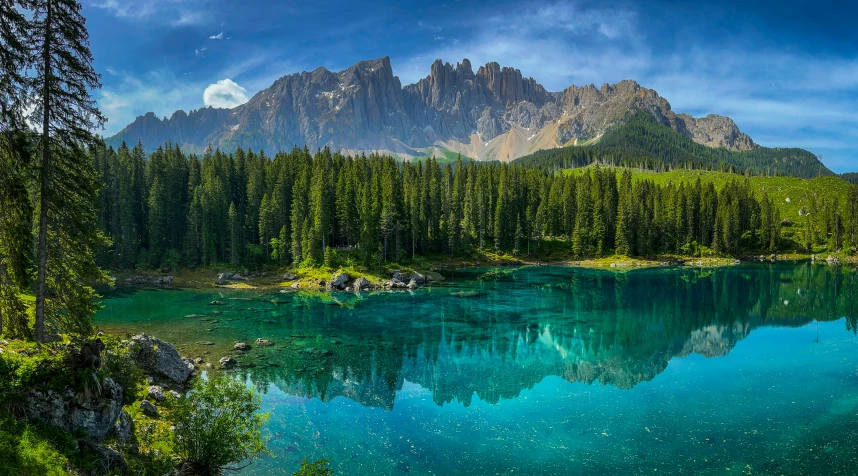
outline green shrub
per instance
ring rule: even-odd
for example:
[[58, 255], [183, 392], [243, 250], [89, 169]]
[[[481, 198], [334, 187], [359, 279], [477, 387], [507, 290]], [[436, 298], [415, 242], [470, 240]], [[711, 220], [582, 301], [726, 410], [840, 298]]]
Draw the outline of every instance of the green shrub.
[[304, 459], [298, 471], [292, 474], [295, 476], [333, 476], [334, 472], [329, 467], [329, 459], [324, 459], [318, 460], [314, 462], [310, 462], [306, 459]]
[[251, 462], [263, 454], [269, 454], [260, 430], [268, 419], [268, 414], [258, 414], [262, 401], [256, 393], [239, 382], [225, 377], [208, 380], [198, 380], [190, 394], [178, 401], [170, 417], [175, 427], [174, 436], [174, 450], [183, 461], [182, 472], [204, 476], [220, 474], [234, 464]]
[[142, 386], [145, 379], [144, 373], [140, 367], [132, 361], [128, 354], [128, 350], [126, 346], [122, 344], [120, 340], [112, 337], [104, 336], [102, 339], [105, 345], [105, 350], [102, 356], [102, 364], [100, 373], [111, 378], [124, 389], [124, 402], [126, 405], [134, 402], [136, 395]]

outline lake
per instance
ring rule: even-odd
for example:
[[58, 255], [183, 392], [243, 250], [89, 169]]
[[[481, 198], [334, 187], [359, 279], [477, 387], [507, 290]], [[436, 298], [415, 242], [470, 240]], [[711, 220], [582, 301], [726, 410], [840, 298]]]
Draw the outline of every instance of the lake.
[[[858, 277], [854, 269], [806, 264], [751, 264], [715, 269], [643, 269], [624, 273], [563, 267], [470, 269], [448, 273], [446, 281], [412, 292], [316, 295], [245, 290], [168, 290], [116, 291], [106, 296], [95, 325], [112, 332], [145, 332], [175, 344], [182, 354], [214, 363], [227, 354], [241, 363], [231, 374], [255, 386], [263, 395], [264, 409], [272, 414], [267, 429], [274, 458], [266, 457], [244, 471], [248, 474], [291, 474], [303, 459], [331, 458], [331, 467], [342, 475], [563, 474], [858, 474]], [[275, 343], [240, 355], [231, 348], [236, 341], [253, 344], [258, 337]]]

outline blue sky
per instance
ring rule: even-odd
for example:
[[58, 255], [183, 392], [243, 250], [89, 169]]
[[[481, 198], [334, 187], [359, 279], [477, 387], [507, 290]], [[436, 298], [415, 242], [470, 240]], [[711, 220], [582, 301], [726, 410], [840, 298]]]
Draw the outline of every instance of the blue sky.
[[235, 106], [284, 75], [324, 66], [335, 72], [361, 60], [389, 56], [395, 73], [405, 85], [426, 76], [435, 58], [454, 63], [468, 57], [476, 67], [490, 61], [518, 68], [554, 92], [569, 86], [633, 79], [667, 97], [675, 111], [702, 115], [713, 113], [731, 116], [742, 130], [763, 146], [799, 146], [823, 155], [823, 162], [837, 172], [858, 170], [858, 7], [844, 1], [723, 1], [707, 6], [691, 1], [588, 2], [508, 1], [475, 2], [466, 0], [385, 2], [221, 0], [83, 0], [97, 70], [102, 73], [104, 88], [95, 94], [109, 121], [104, 135], [111, 135], [148, 110], [167, 117], [175, 110]]

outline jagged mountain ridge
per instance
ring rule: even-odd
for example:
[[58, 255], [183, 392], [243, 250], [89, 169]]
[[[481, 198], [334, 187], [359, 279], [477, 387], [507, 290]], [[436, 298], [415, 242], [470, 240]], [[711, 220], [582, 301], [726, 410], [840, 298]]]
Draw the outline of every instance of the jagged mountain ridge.
[[631, 112], [646, 111], [666, 126], [706, 146], [748, 151], [757, 146], [730, 118], [714, 115], [698, 118], [674, 112], [666, 99], [630, 80], [600, 86], [572, 86], [560, 92], [549, 92], [532, 78], [524, 78], [519, 70], [490, 62], [474, 71], [468, 59], [454, 65], [435, 60], [427, 77], [404, 87], [393, 73], [388, 56], [375, 60], [360, 62], [336, 74], [321, 67], [313, 71], [283, 76], [244, 104], [232, 109], [205, 108], [189, 112], [177, 111], [170, 118], [158, 119], [152, 112], [140, 117], [106, 142], [111, 145], [141, 141], [149, 151], [170, 140], [188, 151], [201, 152], [208, 144], [227, 151], [240, 147], [273, 152], [307, 144], [312, 149], [325, 146], [348, 152], [385, 152], [408, 158], [446, 150], [481, 160], [512, 160], [538, 150], [596, 141], [609, 128], [623, 121]]

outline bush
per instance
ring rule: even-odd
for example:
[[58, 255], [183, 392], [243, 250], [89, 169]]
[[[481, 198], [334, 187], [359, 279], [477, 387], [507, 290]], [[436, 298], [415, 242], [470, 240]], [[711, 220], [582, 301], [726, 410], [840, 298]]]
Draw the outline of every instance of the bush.
[[111, 378], [124, 389], [124, 403], [127, 405], [134, 402], [137, 393], [141, 388], [145, 378], [144, 371], [129, 357], [127, 347], [121, 343], [119, 339], [105, 335], [102, 339], [105, 345], [105, 350], [102, 356], [100, 373], [101, 373]]
[[295, 476], [333, 476], [334, 472], [328, 466], [330, 460], [326, 459], [318, 460], [314, 462], [310, 462], [306, 459], [304, 459], [299, 470], [292, 475]]
[[178, 402], [171, 418], [175, 427], [174, 436], [174, 447], [177, 455], [183, 460], [182, 473], [202, 475], [220, 475], [222, 471], [240, 469], [229, 466], [243, 462], [251, 462], [263, 454], [269, 454], [260, 430], [268, 418], [267, 414], [258, 414], [262, 399], [257, 394], [237, 381], [222, 377], [206, 381], [200, 380], [195, 385], [192, 392]]

